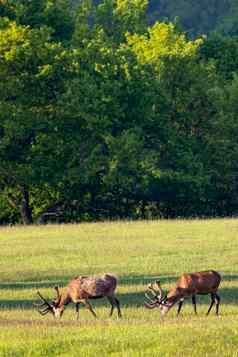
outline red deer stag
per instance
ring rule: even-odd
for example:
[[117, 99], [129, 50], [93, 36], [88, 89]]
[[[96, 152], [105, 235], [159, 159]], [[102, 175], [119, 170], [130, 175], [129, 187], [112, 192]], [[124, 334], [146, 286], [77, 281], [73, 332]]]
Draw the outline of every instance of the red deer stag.
[[76, 304], [77, 320], [79, 317], [79, 307], [81, 303], [96, 317], [96, 315], [90, 303], [89, 304], [89, 299], [96, 299], [106, 297], [109, 301], [111, 305], [110, 317], [113, 313], [114, 307], [116, 306], [118, 312], [118, 316], [121, 317], [121, 313], [119, 300], [115, 296], [115, 291], [117, 284], [117, 278], [113, 275], [108, 273], [101, 276], [96, 277], [90, 276], [79, 276], [70, 281], [65, 289], [61, 294], [58, 287], [55, 287], [57, 295], [56, 299], [49, 302], [43, 297], [39, 291], [36, 292], [42, 300], [42, 304], [35, 305], [41, 315], [45, 315], [50, 312], [57, 318], [61, 317], [65, 308], [65, 306], [72, 302]]
[[159, 281], [156, 282], [157, 287], [152, 283], [148, 286], [148, 290], [145, 294], [147, 301], [145, 304], [146, 307], [152, 309], [158, 306], [163, 317], [178, 301], [177, 315], [179, 315], [185, 297], [186, 298], [191, 297], [195, 313], [197, 313], [196, 306], [196, 295], [205, 295], [210, 294], [211, 298], [211, 303], [207, 312], [207, 316], [215, 302], [216, 306], [216, 314], [218, 315], [219, 310], [220, 298], [217, 292], [221, 279], [220, 274], [215, 271], [211, 270], [212, 271], [206, 271], [198, 272], [187, 274], [183, 274], [178, 281], [175, 287], [170, 290], [167, 296], [163, 297], [163, 292]]

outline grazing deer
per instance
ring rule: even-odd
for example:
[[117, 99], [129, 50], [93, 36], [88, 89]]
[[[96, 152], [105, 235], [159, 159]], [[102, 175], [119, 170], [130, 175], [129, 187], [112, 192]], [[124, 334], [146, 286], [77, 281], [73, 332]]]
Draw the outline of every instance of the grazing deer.
[[41, 315], [45, 315], [50, 312], [57, 318], [61, 317], [65, 308], [65, 306], [72, 302], [76, 304], [77, 320], [79, 317], [79, 307], [81, 303], [85, 305], [87, 309], [89, 309], [95, 318], [96, 315], [90, 303], [89, 304], [89, 299], [96, 299], [106, 297], [109, 301], [111, 305], [110, 317], [113, 313], [114, 307], [116, 306], [118, 313], [118, 317], [121, 317], [121, 313], [119, 300], [115, 296], [115, 291], [117, 284], [117, 278], [113, 275], [108, 273], [101, 276], [96, 277], [90, 276], [79, 276], [70, 281], [63, 293], [60, 293], [59, 288], [55, 287], [57, 295], [56, 299], [49, 302], [43, 297], [38, 290], [37, 293], [41, 299], [43, 303], [35, 305]]
[[207, 316], [215, 302], [216, 306], [216, 315], [218, 315], [219, 310], [220, 298], [217, 292], [221, 279], [220, 274], [215, 271], [211, 270], [212, 271], [206, 271], [198, 272], [187, 274], [183, 274], [178, 281], [175, 287], [170, 290], [167, 296], [163, 297], [163, 292], [159, 281], [156, 282], [157, 290], [153, 283], [150, 284], [146, 293], [145, 294], [147, 301], [145, 304], [146, 307], [152, 309], [158, 306], [163, 317], [178, 301], [177, 315], [179, 315], [185, 297], [186, 298], [191, 297], [194, 309], [195, 314], [197, 313], [196, 306], [196, 295], [205, 295], [210, 294], [211, 298], [211, 303], [207, 312]]

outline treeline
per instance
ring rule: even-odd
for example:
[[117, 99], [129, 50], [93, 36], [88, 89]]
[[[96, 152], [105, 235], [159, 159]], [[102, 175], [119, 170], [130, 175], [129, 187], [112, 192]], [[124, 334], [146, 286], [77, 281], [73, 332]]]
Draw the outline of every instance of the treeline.
[[[148, 23], [152, 24], [156, 21], [168, 21], [177, 22], [183, 30], [187, 32], [190, 37], [194, 37], [202, 34], [206, 34], [211, 32], [216, 31], [225, 35], [229, 35], [231, 36], [238, 35], [238, 4], [237, 0], [168, 0], [149, 0], [146, 14]], [[72, 0], [75, 5], [79, 4], [81, 0]], [[98, 4], [102, 2], [102, 0], [94, 0], [94, 4]]]
[[238, 41], [236, 36], [230, 37], [214, 34], [208, 37], [189, 40], [176, 24], [157, 22], [148, 27], [147, 0], [105, 0], [96, 6], [89, 0], [82, 0], [78, 7], [69, 0], [47, 1], [8, 0], [0, 2], [0, 191], [0, 223], [4, 223], [57, 221], [66, 222], [107, 219], [170, 217], [219, 216], [236, 215], [238, 210], [237, 182], [238, 124]]

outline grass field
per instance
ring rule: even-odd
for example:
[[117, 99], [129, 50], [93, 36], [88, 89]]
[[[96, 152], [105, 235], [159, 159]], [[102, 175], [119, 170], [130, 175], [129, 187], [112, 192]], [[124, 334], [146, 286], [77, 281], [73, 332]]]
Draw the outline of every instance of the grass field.
[[[167, 356], [238, 356], [238, 219], [223, 219], [221, 220], [167, 221], [104, 223], [72, 225], [56, 225], [29, 227], [12, 227], [0, 229], [0, 356]], [[76, 322], [74, 306], [67, 307], [61, 321], [54, 321], [52, 316], [41, 317], [33, 307], [33, 303], [37, 301], [36, 288], [49, 298], [54, 296], [53, 287], [57, 284], [63, 287], [74, 275], [102, 273], [100, 272], [113, 272], [119, 277], [118, 296], [122, 306], [123, 319], [118, 320], [116, 314], [109, 319], [109, 305], [105, 299], [92, 302], [99, 317], [96, 321], [84, 307], [80, 311], [80, 321]], [[194, 316], [191, 301], [185, 303], [178, 319], [174, 307], [162, 321], [158, 310], [148, 310], [143, 307], [145, 287], [148, 283], [159, 277], [165, 290], [172, 286], [181, 273], [208, 269], [218, 270], [223, 275], [220, 292], [221, 300], [221, 317], [216, 317], [213, 309], [209, 317], [204, 316], [210, 303], [210, 297], [202, 297], [198, 299], [198, 316]]]

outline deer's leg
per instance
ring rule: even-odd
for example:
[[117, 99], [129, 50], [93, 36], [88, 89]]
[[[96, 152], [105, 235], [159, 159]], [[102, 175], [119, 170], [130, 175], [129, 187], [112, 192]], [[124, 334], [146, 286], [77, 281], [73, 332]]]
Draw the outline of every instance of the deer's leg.
[[194, 294], [192, 297], [192, 302], [194, 309], [195, 314], [197, 314], [196, 305], [196, 297]]
[[122, 318], [120, 317], [122, 317], [120, 306], [120, 303], [118, 299], [115, 297], [116, 306], [118, 311], [118, 317]]
[[77, 316], [76, 314], [76, 319], [79, 320], [79, 311], [80, 303], [76, 303], [76, 312]]
[[95, 318], [97, 318], [97, 316], [88, 300], [86, 299], [85, 298], [84, 303], [85, 307], [92, 313]]
[[218, 294], [216, 293], [215, 294], [216, 311], [216, 315], [220, 314], [219, 313], [220, 298]]
[[111, 296], [107, 296], [109, 303], [110, 301], [111, 307], [110, 313], [109, 316], [111, 317], [113, 313], [114, 309], [115, 302], [113, 298]]
[[177, 315], [178, 316], [182, 307], [184, 300], [185, 299], [181, 299], [178, 304]]
[[110, 316], [112, 316], [113, 311], [115, 306], [117, 307], [118, 315], [118, 317], [121, 317], [122, 316], [120, 308], [120, 303], [118, 299], [114, 296], [109, 296], [107, 297], [109, 301], [110, 302], [112, 307], [111, 308]]
[[211, 295], [211, 300], [212, 300], [209, 308], [206, 315], [209, 315], [211, 309], [215, 302], [215, 297], [213, 292]]

